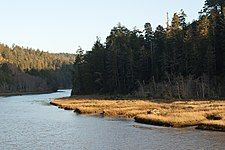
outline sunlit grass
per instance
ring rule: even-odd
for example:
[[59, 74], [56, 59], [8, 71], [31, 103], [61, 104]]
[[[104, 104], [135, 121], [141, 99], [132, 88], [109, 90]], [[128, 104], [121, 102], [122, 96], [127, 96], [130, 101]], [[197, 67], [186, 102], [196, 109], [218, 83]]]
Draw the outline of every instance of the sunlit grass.
[[110, 117], [117, 117], [134, 118], [136, 122], [151, 124], [156, 125], [176, 127], [198, 126], [198, 128], [202, 129], [217, 130], [224, 131], [225, 127], [225, 101], [220, 100], [212, 101], [214, 100], [202, 101], [196, 101], [192, 100], [182, 101], [173, 101], [167, 102], [159, 101], [135, 100], [110, 100], [92, 99], [84, 98], [86, 99], [66, 98], [61, 99], [57, 99], [51, 102], [52, 104], [60, 107], [66, 109], [74, 110], [80, 114], [87, 114], [102, 115]]

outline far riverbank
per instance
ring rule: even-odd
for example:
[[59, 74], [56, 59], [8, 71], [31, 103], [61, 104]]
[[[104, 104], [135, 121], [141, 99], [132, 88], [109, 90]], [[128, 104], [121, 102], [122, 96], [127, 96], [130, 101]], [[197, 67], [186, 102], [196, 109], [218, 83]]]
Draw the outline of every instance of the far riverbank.
[[36, 91], [26, 92], [14, 92], [4, 93], [0, 93], [0, 96], [13, 96], [24, 95], [39, 94], [46, 94], [55, 92], [57, 92], [53, 90], [51, 91], [40, 91], [34, 92]]

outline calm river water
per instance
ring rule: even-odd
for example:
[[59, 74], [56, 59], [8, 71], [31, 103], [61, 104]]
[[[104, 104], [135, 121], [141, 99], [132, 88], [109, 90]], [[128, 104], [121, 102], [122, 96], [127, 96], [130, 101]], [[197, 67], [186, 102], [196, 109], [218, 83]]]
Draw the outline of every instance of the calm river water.
[[28, 149], [58, 149], [99, 150], [103, 149], [108, 150], [124, 150], [128, 149], [130, 150], [169, 149], [167, 150], [176, 149], [225, 149], [225, 133], [204, 131], [195, 130], [191, 128], [185, 129], [177, 129], [151, 126], [139, 124], [132, 121], [106, 118], [79, 116], [71, 111], [66, 111], [50, 105], [49, 102], [54, 98], [62, 97], [70, 95], [70, 90], [63, 90], [55, 93], [45, 94], [4, 97], [0, 97], [0, 150], [21, 149], [21, 150]]

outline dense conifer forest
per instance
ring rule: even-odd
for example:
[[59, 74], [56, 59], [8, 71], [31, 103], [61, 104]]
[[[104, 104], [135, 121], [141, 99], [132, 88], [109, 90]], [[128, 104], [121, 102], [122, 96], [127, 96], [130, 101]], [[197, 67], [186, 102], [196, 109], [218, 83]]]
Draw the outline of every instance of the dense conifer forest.
[[199, 15], [199, 19], [190, 23], [186, 22], [186, 15], [183, 10], [174, 14], [170, 23], [168, 20], [166, 28], [160, 25], [153, 31], [151, 23], [145, 23], [143, 31], [135, 28], [131, 30], [120, 24], [113, 28], [107, 38], [105, 43], [101, 43], [99, 37], [93, 46], [92, 50], [85, 53], [80, 47], [77, 52], [77, 57], [74, 64], [74, 75], [72, 95], [93, 94], [114, 94], [131, 95], [140, 97], [159, 98], [216, 98], [225, 96], [225, 18], [225, 0], [206, 0], [203, 8]]
[[4, 44], [0, 44], [0, 93], [4, 93], [27, 92], [45, 92], [54, 91], [60, 88], [72, 88], [72, 75], [73, 63], [75, 59], [75, 55], [69, 54], [54, 54], [37, 50], [30, 48], [26, 48], [15, 45], [13, 45], [10, 47]]

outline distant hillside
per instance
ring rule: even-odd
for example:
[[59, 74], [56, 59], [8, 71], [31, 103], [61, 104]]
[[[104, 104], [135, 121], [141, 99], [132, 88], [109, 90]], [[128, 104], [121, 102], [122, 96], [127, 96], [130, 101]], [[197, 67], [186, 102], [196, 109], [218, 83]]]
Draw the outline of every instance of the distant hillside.
[[39, 77], [32, 76], [23, 72], [14, 65], [9, 63], [2, 63], [4, 64], [0, 64], [0, 94], [2, 93], [6, 94], [7, 93], [17, 93], [36, 92], [48, 92], [56, 90], [54, 89], [50, 86], [49, 86], [45, 80]]
[[71, 79], [72, 81], [72, 75], [73, 63], [75, 59], [75, 55], [63, 53], [57, 54], [50, 53], [32, 49], [30, 48], [26, 48], [15, 45], [11, 47], [4, 44], [0, 44], [0, 93], [8, 92], [31, 91], [54, 90], [61, 88], [71, 88], [72, 84]]
[[71, 54], [62, 53], [58, 54], [48, 53], [50, 52], [44, 52], [37, 49], [37, 50], [30, 48], [26, 48], [15, 45], [14, 45], [11, 47], [8, 46], [3, 44], [0, 44], [0, 63], [1, 61], [1, 56], [3, 60], [16, 65], [21, 69], [24, 70], [28, 70], [28, 71], [32, 69], [40, 70], [44, 69], [45, 70], [54, 70], [59, 69], [63, 66], [61, 65], [71, 64], [73, 63], [75, 59], [75, 55]]

